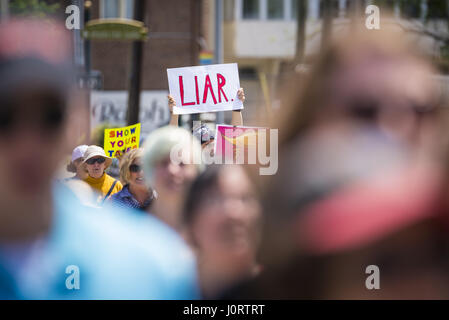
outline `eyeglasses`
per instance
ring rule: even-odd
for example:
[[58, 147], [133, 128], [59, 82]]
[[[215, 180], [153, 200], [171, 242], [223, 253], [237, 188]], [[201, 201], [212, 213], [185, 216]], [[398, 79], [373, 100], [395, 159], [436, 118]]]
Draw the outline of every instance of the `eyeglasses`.
[[106, 159], [102, 157], [98, 157], [100, 158], [92, 158], [86, 161], [87, 164], [92, 165], [96, 163], [102, 164], [103, 163], [107, 160]]
[[129, 168], [130, 172], [136, 173], [142, 171], [142, 169], [143, 171], [142, 166], [134, 164], [130, 165]]

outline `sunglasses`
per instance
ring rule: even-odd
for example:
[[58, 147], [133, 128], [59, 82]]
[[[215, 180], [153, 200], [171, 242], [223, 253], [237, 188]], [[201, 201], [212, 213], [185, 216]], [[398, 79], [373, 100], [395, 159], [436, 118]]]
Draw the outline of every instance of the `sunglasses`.
[[141, 166], [140, 165], [132, 164], [129, 168], [130, 172], [136, 173], [141, 171], [143, 170]]
[[97, 163], [101, 164], [105, 162], [107, 160], [104, 158], [100, 157], [98, 158], [92, 158], [86, 161], [87, 164], [92, 165], [96, 163]]
[[[361, 119], [372, 120], [377, 118], [382, 111], [388, 109], [392, 109], [388, 102], [383, 101], [377, 97], [361, 96], [356, 96], [346, 100], [346, 105], [349, 113], [357, 118]], [[419, 103], [412, 101], [405, 101], [401, 104], [395, 103], [396, 110], [401, 111], [413, 111], [417, 116], [421, 115], [435, 111], [441, 103], [440, 97], [436, 97], [435, 101], [429, 101], [425, 103]]]
[[0, 132], [4, 133], [12, 130], [19, 123], [25, 121], [36, 123], [41, 131], [49, 132], [58, 130], [62, 125], [65, 120], [65, 107], [63, 102], [57, 99], [51, 99], [49, 98], [44, 101], [39, 103], [41, 108], [34, 108], [39, 110], [26, 119], [22, 117], [16, 104], [12, 101], [8, 101], [7, 98], [0, 109]]

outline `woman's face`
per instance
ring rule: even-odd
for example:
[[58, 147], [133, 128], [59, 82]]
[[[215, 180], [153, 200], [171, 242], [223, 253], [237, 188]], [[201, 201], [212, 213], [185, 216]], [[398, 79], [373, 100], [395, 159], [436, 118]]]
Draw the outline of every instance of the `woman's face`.
[[238, 273], [249, 272], [254, 265], [254, 258], [258, 241], [258, 232], [261, 209], [250, 181], [243, 169], [239, 166], [229, 166], [220, 172], [216, 186], [211, 186], [210, 191], [205, 194], [198, 208], [191, 229], [193, 240], [199, 251], [200, 255], [206, 256], [209, 262], [221, 268], [222, 272]]
[[143, 170], [141, 160], [141, 158], [137, 158], [132, 161], [132, 162], [129, 167], [129, 184], [132, 186], [141, 188], [145, 188], [145, 182]]
[[[369, 118], [378, 130], [390, 137], [401, 142], [414, 143], [423, 121], [418, 118], [420, 114], [417, 108], [425, 110], [434, 106], [437, 101], [438, 93], [430, 79], [432, 71], [428, 66], [420, 61], [412, 60], [406, 57], [401, 61], [397, 61], [392, 58], [388, 59], [370, 58], [360, 58], [358, 62], [351, 62], [340, 71], [335, 74], [330, 83], [334, 93], [328, 96], [329, 112], [322, 113], [318, 117], [334, 122], [342, 116], [351, 115], [355, 109], [362, 110], [367, 109], [371, 114]], [[375, 111], [369, 111], [371, 107]], [[346, 109], [346, 113], [341, 112]]]
[[[88, 160], [90, 161], [86, 162], [86, 166], [89, 176], [90, 176], [97, 179], [102, 177], [106, 166], [105, 159], [106, 158], [100, 157], [95, 157], [90, 159]], [[88, 163], [90, 162], [91, 164]]]
[[186, 161], [177, 164], [171, 161], [170, 157], [168, 156], [157, 163], [154, 169], [154, 187], [162, 198], [170, 198], [182, 196], [192, 181], [198, 173], [196, 165]]

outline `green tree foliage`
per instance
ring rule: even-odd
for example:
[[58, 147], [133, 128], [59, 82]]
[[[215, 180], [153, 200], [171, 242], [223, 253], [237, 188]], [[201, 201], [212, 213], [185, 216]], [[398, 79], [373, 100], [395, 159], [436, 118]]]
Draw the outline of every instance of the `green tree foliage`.
[[380, 8], [384, 8], [389, 10], [392, 11], [395, 5], [396, 0], [377, 0], [373, 1], [373, 4], [379, 6]]
[[406, 19], [411, 18], [420, 18], [421, 16], [421, 0], [400, 0], [398, 3], [400, 8], [401, 16], [402, 17]]
[[449, 19], [449, 15], [448, 8], [449, 10], [448, 1], [446, 0], [430, 0], [432, 1], [427, 1], [428, 10], [426, 19], [433, 19], [437, 18], [442, 19]]
[[54, 3], [50, 4], [45, 1], [39, 0], [11, 0], [9, 5], [11, 14], [21, 16], [33, 16], [42, 18], [55, 13], [59, 9], [60, 5], [59, 3]]
[[99, 146], [103, 147], [104, 143], [104, 133], [105, 129], [108, 129], [117, 127], [118, 126], [114, 126], [108, 123], [103, 123], [93, 128], [91, 136], [92, 143]]

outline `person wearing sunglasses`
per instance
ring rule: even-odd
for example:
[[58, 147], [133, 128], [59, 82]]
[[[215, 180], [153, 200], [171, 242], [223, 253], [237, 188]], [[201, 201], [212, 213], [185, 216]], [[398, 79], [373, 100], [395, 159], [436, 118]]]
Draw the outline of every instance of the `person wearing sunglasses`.
[[137, 149], [133, 149], [124, 155], [120, 162], [120, 180], [124, 186], [122, 190], [111, 196], [112, 203], [116, 205], [142, 210], [146, 210], [157, 197], [156, 191], [151, 188], [148, 188], [145, 184], [145, 180], [141, 160], [143, 153], [143, 149], [139, 148]]
[[104, 149], [98, 146], [92, 145], [87, 148], [87, 149], [84, 155], [84, 165], [88, 173], [88, 177], [84, 181], [88, 183], [94, 190], [98, 191], [100, 195], [97, 201], [101, 204], [112, 195], [122, 190], [123, 186], [119, 181], [108, 175], [105, 171], [112, 163], [112, 159], [105, 154]]

